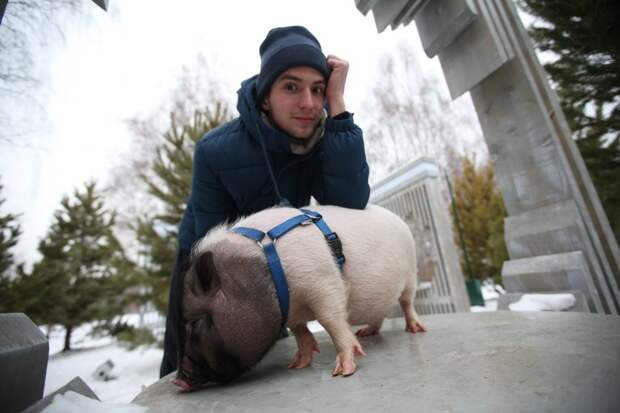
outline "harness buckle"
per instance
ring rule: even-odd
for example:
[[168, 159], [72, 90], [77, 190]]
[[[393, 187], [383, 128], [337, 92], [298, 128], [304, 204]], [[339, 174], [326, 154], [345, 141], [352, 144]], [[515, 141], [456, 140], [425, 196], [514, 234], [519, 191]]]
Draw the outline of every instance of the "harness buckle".
[[337, 234], [334, 232], [328, 236], [325, 236], [326, 241], [330, 249], [336, 258], [340, 261], [341, 260], [343, 264], [345, 260], [343, 252], [342, 243]]

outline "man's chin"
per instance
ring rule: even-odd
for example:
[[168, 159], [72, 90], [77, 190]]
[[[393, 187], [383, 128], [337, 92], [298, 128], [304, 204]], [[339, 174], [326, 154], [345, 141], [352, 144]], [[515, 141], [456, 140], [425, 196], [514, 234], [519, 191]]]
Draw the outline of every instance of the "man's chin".
[[311, 138], [314, 134], [315, 129], [314, 129], [307, 131], [308, 130], [300, 131], [299, 130], [293, 131], [285, 131], [290, 137], [301, 140], [307, 140]]

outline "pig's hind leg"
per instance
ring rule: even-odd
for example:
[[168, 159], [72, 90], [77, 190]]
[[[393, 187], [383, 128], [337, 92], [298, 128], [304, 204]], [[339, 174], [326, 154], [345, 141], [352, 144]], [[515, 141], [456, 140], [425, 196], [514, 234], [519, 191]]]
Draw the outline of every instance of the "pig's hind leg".
[[297, 342], [298, 350], [288, 367], [299, 369], [309, 367], [312, 362], [314, 352], [320, 352], [319, 346], [311, 332], [308, 329], [306, 323], [295, 326], [291, 326], [291, 330], [293, 333]]
[[358, 330], [355, 334], [356, 336], [361, 337], [366, 337], [378, 334], [383, 322], [384, 318], [382, 316], [382, 318], [376, 321], [374, 321], [370, 323], [365, 327]]
[[426, 332], [426, 329], [421, 322], [417, 313], [413, 305], [413, 301], [415, 294], [416, 289], [411, 285], [407, 285], [401, 295], [399, 299], [399, 303], [403, 311], [406, 323], [406, 327], [405, 330], [412, 333], [422, 332]]

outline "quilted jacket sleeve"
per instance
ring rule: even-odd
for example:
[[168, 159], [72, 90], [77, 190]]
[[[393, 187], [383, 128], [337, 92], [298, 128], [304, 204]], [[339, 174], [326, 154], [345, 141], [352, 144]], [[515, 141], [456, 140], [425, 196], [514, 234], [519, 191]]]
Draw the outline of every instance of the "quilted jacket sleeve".
[[318, 173], [313, 186], [313, 195], [320, 204], [329, 204], [349, 208], [362, 209], [366, 207], [369, 198], [370, 190], [368, 182], [369, 170], [366, 160], [362, 130], [353, 122], [353, 116], [349, 114], [343, 119], [327, 119], [325, 135], [322, 141], [322, 148], [320, 160], [322, 173]]
[[236, 210], [233, 200], [213, 170], [208, 160], [208, 146], [204, 141], [197, 144], [194, 154], [192, 182], [191, 208], [194, 220], [194, 234], [197, 239], [202, 237], [211, 229], [215, 226], [235, 216]]

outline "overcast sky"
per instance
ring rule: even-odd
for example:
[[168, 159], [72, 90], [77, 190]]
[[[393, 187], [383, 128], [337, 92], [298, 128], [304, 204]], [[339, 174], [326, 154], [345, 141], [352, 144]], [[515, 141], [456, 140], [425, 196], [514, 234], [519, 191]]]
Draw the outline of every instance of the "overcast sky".
[[161, 104], [175, 86], [183, 65], [194, 65], [198, 54], [204, 55], [233, 102], [240, 81], [259, 72], [258, 48], [269, 29], [277, 26], [304, 25], [319, 39], [326, 54], [335, 54], [350, 61], [350, 69], [346, 93], [348, 109], [354, 113], [362, 106], [375, 76], [377, 58], [403, 42], [410, 43], [424, 64], [422, 69], [437, 73], [441, 82], [437, 86], [447, 92], [438, 61], [425, 58], [414, 24], [378, 34], [371, 12], [366, 17], [357, 11], [354, 0], [278, 1], [130, 0], [110, 0], [111, 9], [107, 14], [93, 4], [86, 8], [86, 17], [71, 19], [65, 30], [65, 40], [50, 48], [49, 59], [39, 70], [48, 74], [46, 108], [48, 126], [30, 140], [32, 144], [25, 147], [0, 147], [0, 169], [6, 202], [1, 212], [21, 213], [20, 221], [24, 233], [16, 252], [19, 260], [33, 261], [38, 241], [45, 233], [62, 196], [93, 177], [104, 185], [112, 167], [130, 146], [131, 136], [124, 121], [130, 117], [150, 112]]

